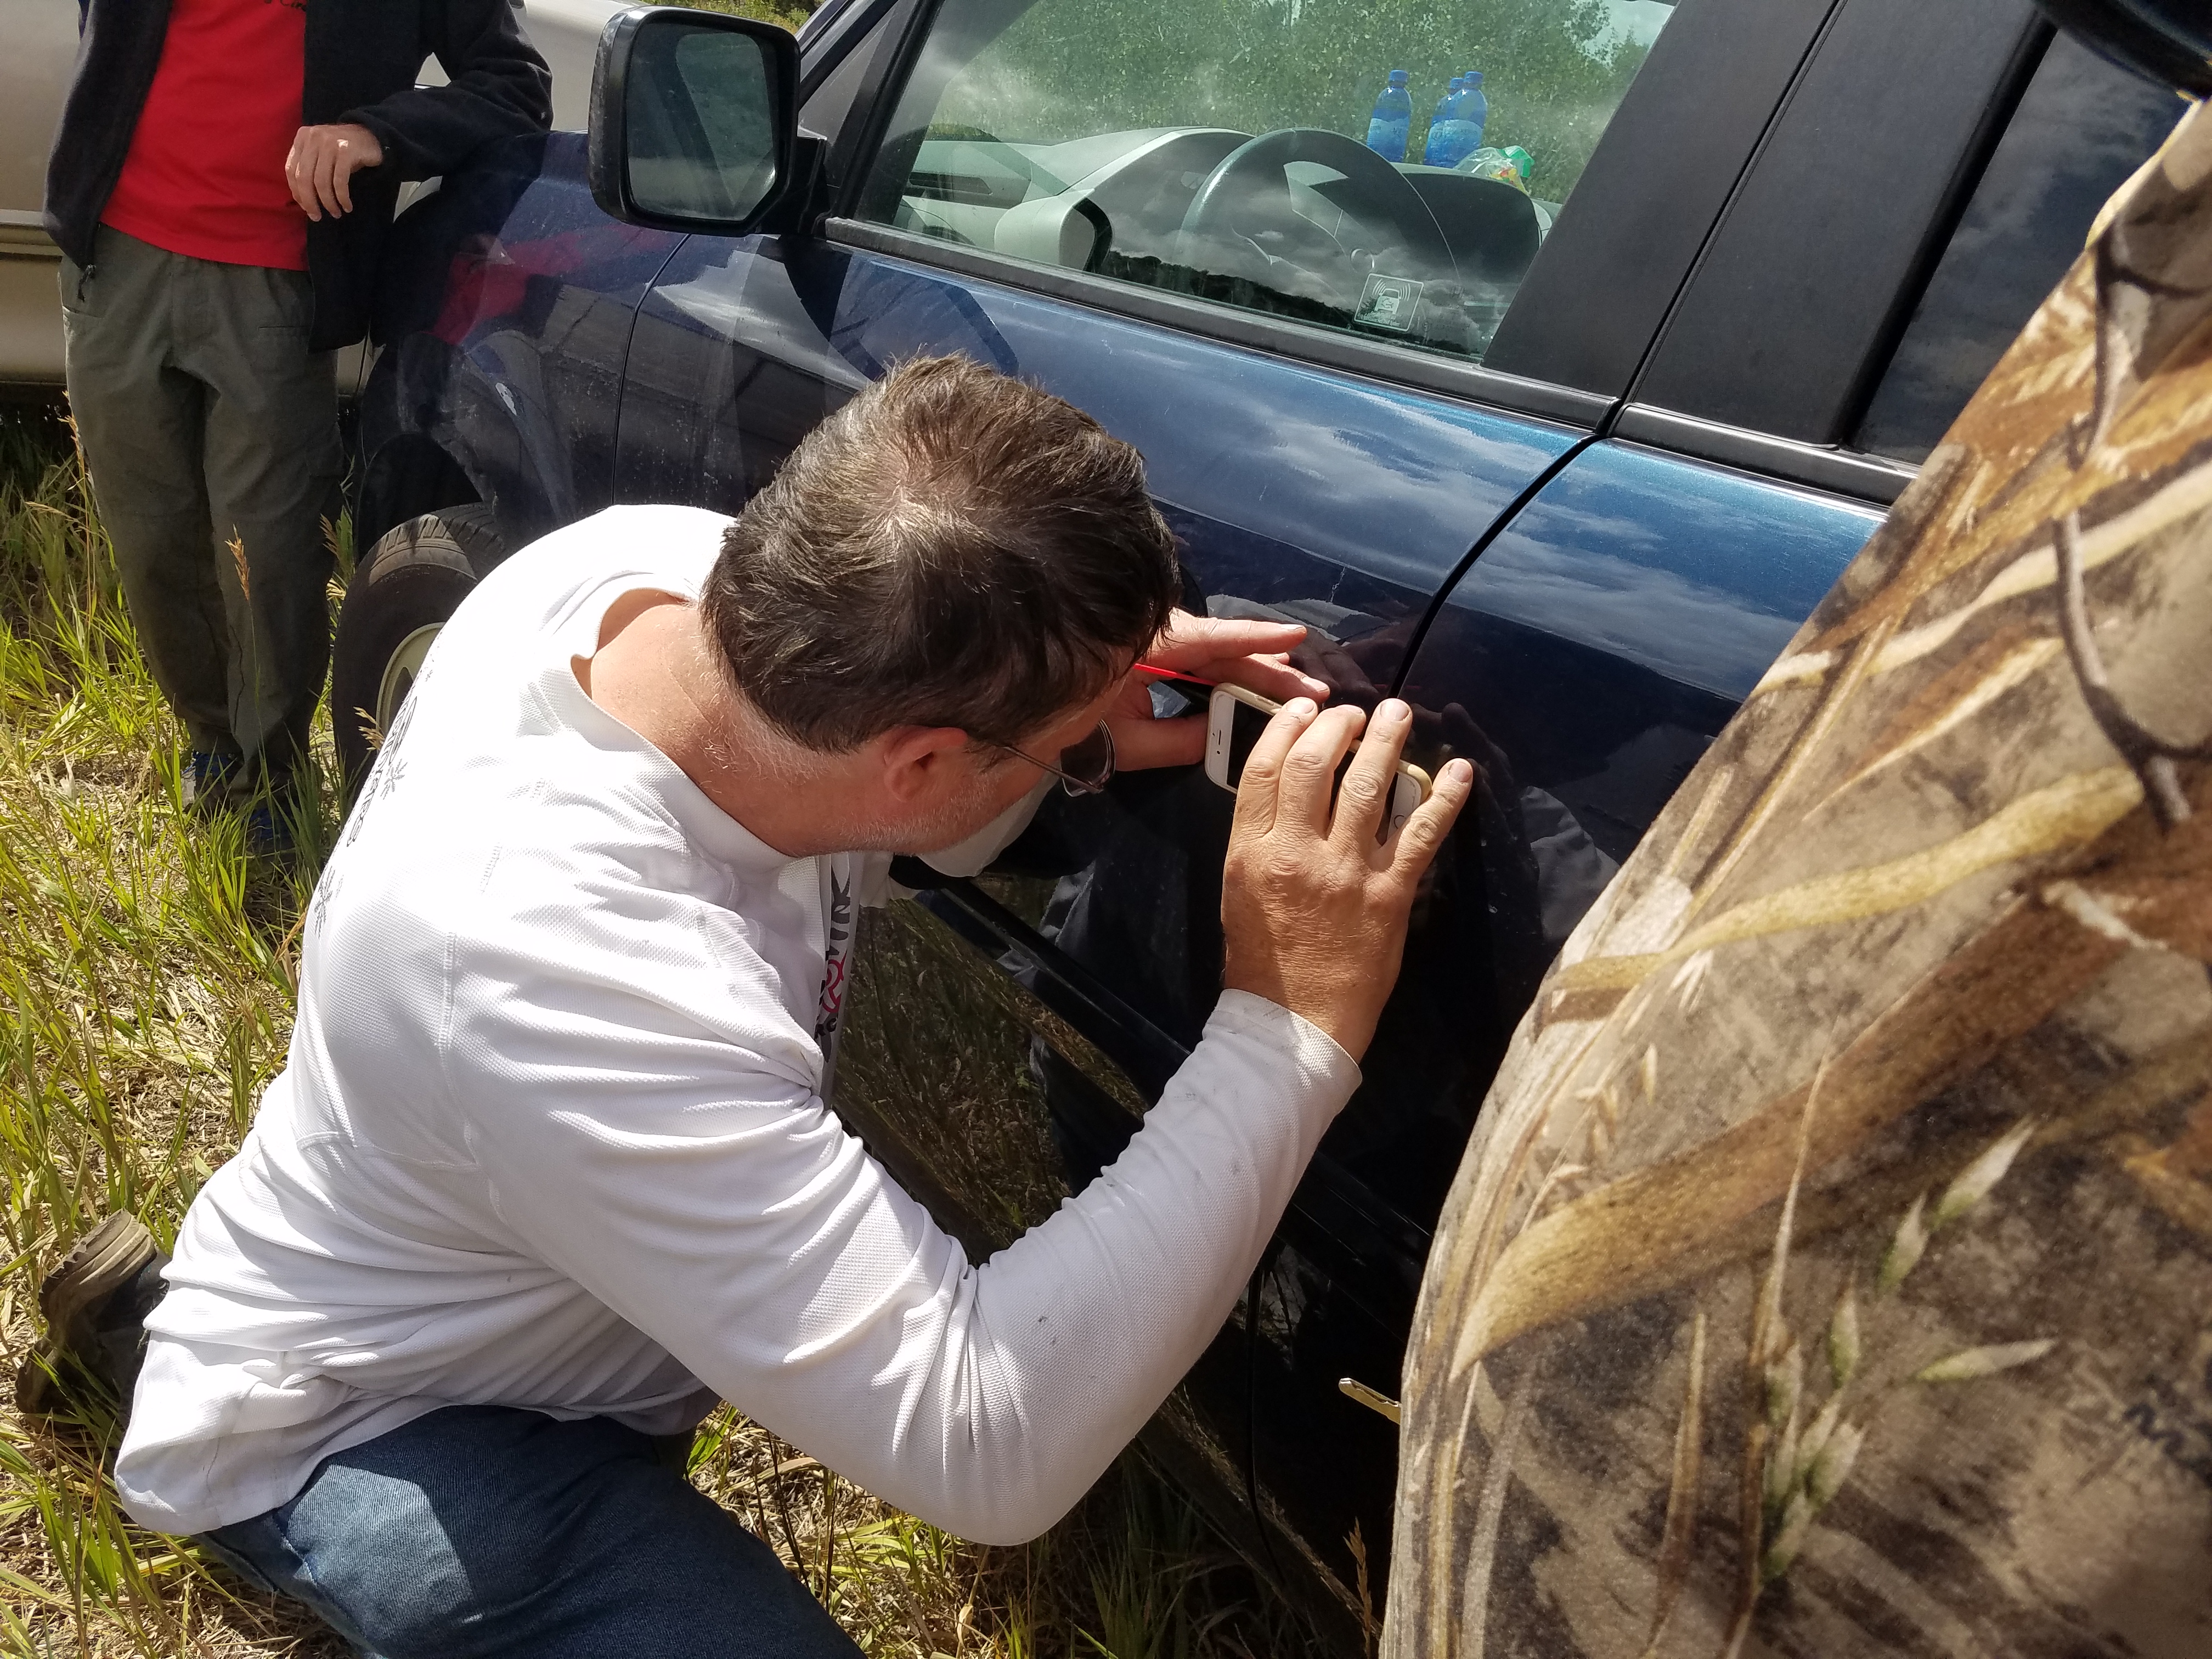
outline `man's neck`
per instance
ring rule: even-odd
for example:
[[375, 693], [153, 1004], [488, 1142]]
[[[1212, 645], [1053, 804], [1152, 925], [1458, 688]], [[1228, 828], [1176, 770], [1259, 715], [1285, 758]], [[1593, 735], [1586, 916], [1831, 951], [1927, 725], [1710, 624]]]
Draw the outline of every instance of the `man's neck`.
[[721, 671], [705, 635], [697, 606], [665, 595], [626, 594], [610, 608], [595, 657], [574, 661], [580, 683], [593, 702], [675, 763], [718, 808], [770, 848], [793, 858], [842, 849], [824, 838], [825, 810], [842, 791], [835, 761], [818, 765], [764, 724]]

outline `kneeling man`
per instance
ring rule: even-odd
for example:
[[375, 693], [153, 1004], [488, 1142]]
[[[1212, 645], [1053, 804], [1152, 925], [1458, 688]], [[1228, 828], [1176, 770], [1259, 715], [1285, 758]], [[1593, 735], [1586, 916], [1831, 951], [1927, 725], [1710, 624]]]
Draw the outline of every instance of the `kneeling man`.
[[[1397, 969], [1413, 888], [1473, 782], [1460, 762], [1396, 838], [1377, 843], [1384, 786], [1411, 722], [1401, 702], [1378, 708], [1333, 809], [1333, 776], [1364, 725], [1281, 661], [1300, 629], [1178, 616], [1175, 551], [1133, 452], [1066, 404], [968, 362], [910, 363], [829, 418], [735, 521], [682, 507], [616, 508], [543, 539], [489, 576], [441, 635], [380, 754], [311, 908], [290, 1057], [245, 1145], [192, 1204], [157, 1309], [115, 1478], [131, 1513], [154, 1528], [201, 1534], [245, 1574], [308, 1603], [361, 1650], [386, 1656], [811, 1655], [855, 1650], [767, 1550], [658, 1454], [724, 1399], [883, 1498], [970, 1539], [1024, 1540], [1062, 1515], [1139, 1430], [1220, 1327], [1357, 1068]], [[987, 863], [1055, 780], [1093, 787], [1113, 767], [1196, 763], [1203, 722], [1152, 720], [1140, 659], [1291, 697], [1249, 763], [1227, 860], [1225, 988], [1200, 1043], [1116, 1163], [1012, 1248], [976, 1264], [886, 1175], [823, 1101], [851, 907], [884, 894], [890, 854], [918, 853], [955, 872]]]

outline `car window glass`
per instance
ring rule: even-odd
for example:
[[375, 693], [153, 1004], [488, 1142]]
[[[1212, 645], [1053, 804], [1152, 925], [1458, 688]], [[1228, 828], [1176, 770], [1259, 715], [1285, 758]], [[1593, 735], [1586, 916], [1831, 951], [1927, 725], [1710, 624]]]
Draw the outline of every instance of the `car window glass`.
[[[945, 0], [901, 98], [862, 199], [861, 216], [933, 238], [1459, 356], [1479, 359], [1672, 6], [1659, 0]], [[1455, 97], [1449, 83], [1472, 70], [1480, 80]]]
[[2174, 95], [2118, 69], [2062, 34], [2052, 44], [1994, 153], [1878, 387], [1853, 441], [1861, 449], [1916, 463], [1924, 459], [2039, 303], [2079, 255], [2099, 207], [2161, 143], [2185, 107]]

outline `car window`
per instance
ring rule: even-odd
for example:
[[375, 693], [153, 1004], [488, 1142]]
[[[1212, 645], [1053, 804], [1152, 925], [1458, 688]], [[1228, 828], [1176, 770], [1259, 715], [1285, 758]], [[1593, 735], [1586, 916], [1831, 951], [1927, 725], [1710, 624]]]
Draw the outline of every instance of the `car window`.
[[862, 198], [861, 216], [933, 238], [1478, 360], [1672, 7], [1662, 0], [945, 0], [902, 95]]
[[1911, 319], [1853, 441], [1858, 448], [1916, 463], [1924, 459], [2042, 300], [2078, 256], [2100, 206], [2161, 143], [2186, 106], [2175, 95], [2125, 72], [2062, 34], [2053, 41], [1996, 149]]

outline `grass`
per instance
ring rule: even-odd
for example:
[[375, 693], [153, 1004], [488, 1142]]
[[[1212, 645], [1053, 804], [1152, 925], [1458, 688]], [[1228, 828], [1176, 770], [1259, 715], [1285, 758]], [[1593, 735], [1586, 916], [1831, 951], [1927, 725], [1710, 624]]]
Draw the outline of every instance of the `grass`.
[[[282, 1065], [292, 1018], [300, 917], [339, 817], [325, 783], [290, 869], [247, 857], [236, 820], [195, 821], [180, 810], [177, 728], [141, 664], [81, 469], [61, 427], [44, 413], [0, 410], [0, 1357], [9, 1376], [36, 1337], [35, 1285], [80, 1233], [116, 1207], [135, 1210], [167, 1243], [194, 1194], [250, 1125], [261, 1091]], [[1018, 1549], [975, 1547], [882, 1504], [726, 1407], [708, 1424], [693, 1449], [693, 1480], [765, 1539], [869, 1653], [891, 1659], [1203, 1659], [1295, 1652], [1290, 1625], [1182, 1499], [1130, 1456], [1051, 1534]], [[247, 1591], [180, 1540], [138, 1528], [118, 1512], [103, 1471], [114, 1431], [98, 1407], [61, 1431], [26, 1424], [0, 1406], [0, 1656], [340, 1656], [343, 1647], [292, 1606]], [[317, 752], [331, 776], [327, 730]]]
[[780, 0], [672, 0], [672, 3], [689, 6], [694, 9], [717, 11], [777, 24], [795, 34], [817, 6], [807, 0], [793, 0], [787, 4]]

